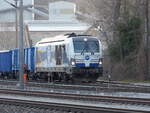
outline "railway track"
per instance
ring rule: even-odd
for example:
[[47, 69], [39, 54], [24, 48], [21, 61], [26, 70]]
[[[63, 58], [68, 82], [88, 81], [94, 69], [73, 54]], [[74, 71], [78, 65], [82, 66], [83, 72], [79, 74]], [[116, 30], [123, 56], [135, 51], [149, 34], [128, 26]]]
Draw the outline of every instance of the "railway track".
[[[17, 99], [13, 97], [14, 98], [6, 97], [4, 98], [0, 97], [0, 104], [6, 104], [20, 106], [29, 106], [35, 108], [33, 107], [44, 109], [58, 109], [64, 111], [64, 110], [73, 112], [74, 113], [80, 112], [85, 113], [96, 113], [102, 112], [126, 113], [139, 113], [150, 112], [150, 99], [134, 98], [121, 97], [103, 96], [95, 96], [87, 95], [71, 94], [53, 93], [34, 91], [14, 90], [2, 89], [0, 91], [0, 95], [5, 94], [10, 95], [21, 96], [25, 98], [17, 98]], [[40, 99], [41, 97], [46, 99], [46, 100], [50, 99], [51, 100], [55, 98], [56, 99], [58, 99], [58, 101], [47, 101], [37, 100], [38, 96]], [[67, 103], [62, 101], [62, 98], [64, 101], [67, 100], [69, 101]], [[29, 99], [30, 96], [33, 99]], [[34, 97], [35, 98], [36, 97], [35, 101], [33, 98]], [[120, 107], [122, 106], [127, 106], [125, 107]], [[87, 104], [90, 103], [92, 104]], [[108, 105], [109, 103], [109, 107]]]
[[119, 103], [137, 104], [137, 103], [142, 105], [146, 105], [150, 106], [150, 97], [149, 99], [147, 98], [138, 98], [124, 97], [108, 96], [102, 96], [88, 95], [76, 94], [72, 94], [56, 93], [49, 92], [33, 91], [17, 90], [1, 89], [0, 90], [0, 94], [12, 94], [16, 95], [29, 96], [40, 97], [44, 97], [59, 98], [68, 99], [83, 100], [103, 102]]
[[[135, 85], [132, 83], [124, 83], [111, 81], [111, 82], [106, 81], [103, 81], [99, 82], [95, 84], [88, 84], [90, 83], [82, 84], [66, 84], [54, 83], [32, 82], [27, 82], [26, 87], [28, 89], [47, 89], [45, 90], [50, 89], [55, 89], [53, 90], [59, 89], [57, 90], [61, 89], [61, 90], [65, 89], [70, 90], [74, 90], [79, 91], [77, 90], [87, 91], [102, 92], [102, 91], [113, 92], [129, 92], [150, 93], [150, 86], [139, 85]], [[5, 86], [9, 88], [14, 88], [12, 87], [16, 88], [16, 83], [17, 85], [18, 81], [14, 81], [0, 80], [0, 85], [3, 85], [1, 86], [0, 87], [3, 88], [1, 87]]]
[[84, 113], [111, 113], [109, 112], [114, 113], [142, 113], [146, 112], [148, 113], [148, 111], [140, 110], [136, 110], [124, 109], [103, 107], [98, 107], [90, 106], [82, 105], [66, 104], [57, 103], [43, 102], [31, 101], [11, 99], [4, 99], [0, 98], [0, 102], [3, 104], [7, 104], [11, 105], [12, 103], [12, 105], [28, 107], [30, 106], [30, 108], [36, 108], [36, 110], [38, 106], [39, 109], [49, 109], [50, 111], [53, 110], [57, 110], [69, 113], [71, 112], [72, 113], [79, 113], [77, 112]]

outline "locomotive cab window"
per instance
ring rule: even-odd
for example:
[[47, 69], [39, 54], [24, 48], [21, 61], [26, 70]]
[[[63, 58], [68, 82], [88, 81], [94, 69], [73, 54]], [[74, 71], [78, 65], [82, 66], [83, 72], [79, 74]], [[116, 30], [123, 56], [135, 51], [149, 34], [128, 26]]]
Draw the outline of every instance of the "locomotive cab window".
[[97, 39], [91, 38], [73, 38], [73, 42], [74, 48], [75, 53], [81, 53], [88, 52], [95, 53], [99, 52], [99, 43]]

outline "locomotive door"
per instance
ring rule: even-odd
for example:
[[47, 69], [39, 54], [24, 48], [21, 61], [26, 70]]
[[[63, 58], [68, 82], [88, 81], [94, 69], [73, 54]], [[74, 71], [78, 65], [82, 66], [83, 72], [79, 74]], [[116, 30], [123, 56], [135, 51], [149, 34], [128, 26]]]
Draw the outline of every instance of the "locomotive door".
[[57, 45], [56, 47], [55, 45], [55, 53], [56, 65], [62, 65], [62, 50], [61, 45]]
[[56, 65], [64, 65], [68, 63], [67, 53], [66, 46], [67, 45], [58, 45], [60, 46], [55, 46], [55, 53]]
[[62, 45], [62, 51], [63, 63], [64, 65], [68, 63], [67, 53], [66, 49], [66, 45]]

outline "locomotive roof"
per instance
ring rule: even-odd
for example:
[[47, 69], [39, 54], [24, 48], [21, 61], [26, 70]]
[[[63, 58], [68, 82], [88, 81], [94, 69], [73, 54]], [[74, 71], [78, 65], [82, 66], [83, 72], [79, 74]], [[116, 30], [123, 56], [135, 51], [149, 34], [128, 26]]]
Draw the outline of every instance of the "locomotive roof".
[[0, 50], [0, 52], [9, 52], [11, 50]]
[[48, 38], [45, 38], [38, 42], [39, 43], [49, 42], [60, 41], [67, 39], [68, 36], [60, 35], [57, 36]]
[[45, 38], [38, 42], [36, 43], [39, 44], [49, 43], [56, 42], [60, 42], [66, 40], [68, 38], [81, 37], [88, 37], [91, 35], [77, 35], [74, 33], [70, 33], [72, 34], [58, 35], [54, 37]]

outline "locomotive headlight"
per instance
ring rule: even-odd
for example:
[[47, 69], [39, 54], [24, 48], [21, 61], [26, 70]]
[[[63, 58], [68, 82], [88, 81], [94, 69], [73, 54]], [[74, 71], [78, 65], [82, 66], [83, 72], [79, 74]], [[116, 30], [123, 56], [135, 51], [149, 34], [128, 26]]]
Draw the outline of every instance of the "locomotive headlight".
[[71, 65], [74, 66], [76, 64], [75, 59], [72, 58], [71, 61]]
[[84, 41], [87, 42], [87, 38], [84, 38]]
[[72, 60], [71, 65], [73, 65], [74, 67], [75, 63], [74, 60], [73, 62]]
[[99, 65], [102, 65], [102, 59], [99, 59]]
[[102, 65], [102, 61], [99, 61], [99, 64]]

